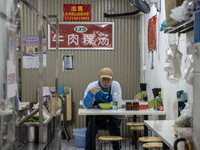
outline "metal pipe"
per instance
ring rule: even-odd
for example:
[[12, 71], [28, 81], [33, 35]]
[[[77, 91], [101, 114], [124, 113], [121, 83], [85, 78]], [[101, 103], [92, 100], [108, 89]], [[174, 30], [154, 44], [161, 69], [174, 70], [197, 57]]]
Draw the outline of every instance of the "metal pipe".
[[[26, 0], [20, 0], [28, 7], [38, 16], [39, 14], [37, 9], [31, 4]], [[48, 17], [44, 14], [43, 13], [42, 17], [51, 27], [55, 32], [56, 30], [56, 28], [52, 25], [48, 19]], [[52, 16], [56, 16], [54, 15], [49, 15]]]
[[39, 142], [42, 143], [43, 123], [43, 55], [42, 44], [43, 38], [42, 40], [43, 26], [43, 20], [45, 20], [51, 27], [55, 32], [56, 30], [56, 62], [55, 69], [56, 73], [55, 78], [56, 96], [56, 101], [58, 98], [58, 68], [59, 63], [58, 61], [59, 57], [58, 53], [59, 39], [58, 40], [59, 34], [59, 20], [57, 15], [49, 15], [49, 17], [57, 18], [56, 19], [56, 27], [53, 26], [49, 21], [46, 15], [43, 14], [43, 1], [39, 0], [38, 1], [38, 7], [39, 11], [31, 4], [26, 0], [22, 0], [23, 3], [27, 6], [37, 15], [38, 23], [38, 30], [39, 44], [38, 49], [39, 47], [39, 84], [38, 82], [39, 88]]
[[43, 43], [43, 35], [42, 37], [43, 29], [42, 31], [43, 23], [43, 1], [39, 0], [38, 1], [38, 18], [37, 16], [38, 24], [38, 31], [39, 43], [38, 47], [39, 51], [38, 50], [39, 58], [39, 78], [38, 82], [39, 88], [39, 142], [42, 143], [43, 141], [42, 137], [43, 133], [43, 127], [44, 129], [43, 122], [43, 51], [42, 47]]
[[58, 95], [58, 74], [59, 60], [58, 50], [60, 49], [58, 49], [59, 43], [59, 39], [58, 41], [59, 33], [59, 21], [57, 17], [56, 19], [56, 60], [55, 73], [56, 73], [55, 76], [55, 83], [56, 91], [56, 95]]
[[24, 121], [25, 122], [33, 116], [39, 111], [39, 108], [38, 108], [33, 111], [19, 122], [18, 124], [20, 127], [23, 123], [24, 125]]

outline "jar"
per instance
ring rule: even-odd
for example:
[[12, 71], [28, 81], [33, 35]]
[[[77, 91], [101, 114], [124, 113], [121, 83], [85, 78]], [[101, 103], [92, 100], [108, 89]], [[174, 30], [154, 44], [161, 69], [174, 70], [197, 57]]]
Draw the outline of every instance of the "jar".
[[160, 107], [160, 111], [164, 111], [164, 105], [161, 104]]
[[132, 102], [126, 102], [126, 110], [132, 110]]
[[134, 110], [138, 111], [139, 109], [139, 102], [133, 102], [133, 110]]

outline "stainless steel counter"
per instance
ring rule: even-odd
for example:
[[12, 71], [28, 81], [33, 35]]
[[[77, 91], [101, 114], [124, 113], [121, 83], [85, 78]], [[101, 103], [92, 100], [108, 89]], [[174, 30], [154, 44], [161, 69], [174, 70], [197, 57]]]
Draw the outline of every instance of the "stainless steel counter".
[[[19, 145], [21, 145], [19, 149], [22, 150], [44, 150], [42, 149], [49, 150], [53, 150], [52, 147], [54, 146], [57, 147], [59, 147], [56, 145], [60, 145], [59, 142], [61, 143], [61, 140], [59, 140], [61, 136], [61, 110], [58, 110], [55, 114], [55, 115], [46, 120], [43, 125], [43, 133], [42, 142], [39, 142], [39, 121], [38, 123], [32, 122], [34, 123], [27, 122], [29, 123], [24, 123], [19, 129], [20, 134], [19, 135]], [[48, 146], [50, 145], [54, 145], [52, 146]]]

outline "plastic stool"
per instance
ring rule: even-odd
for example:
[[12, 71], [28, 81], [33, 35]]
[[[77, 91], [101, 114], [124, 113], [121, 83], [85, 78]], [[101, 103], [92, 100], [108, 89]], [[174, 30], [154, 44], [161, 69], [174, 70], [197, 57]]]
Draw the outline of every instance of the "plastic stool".
[[159, 149], [163, 148], [163, 143], [145, 143], [141, 146], [144, 148], [159, 148]]
[[[126, 123], [126, 126], [130, 126], [133, 127], [133, 128], [129, 128], [130, 129], [136, 131], [136, 130], [139, 131], [143, 127], [144, 128], [144, 122], [128, 122]], [[129, 138], [129, 149], [130, 149], [130, 138]], [[132, 138], [132, 143], [134, 139]], [[135, 128], [134, 130], [133, 128]], [[143, 130], [145, 130], [143, 129]], [[136, 127], [136, 128], [135, 127]], [[138, 127], [138, 128], [137, 128]], [[126, 141], [125, 142], [126, 142]]]
[[126, 125], [129, 126], [143, 126], [145, 124], [142, 122], [127, 122]]
[[145, 136], [147, 137], [142, 137], [138, 138], [138, 142], [137, 146], [139, 146], [139, 142], [162, 142], [162, 139], [158, 137], [153, 137]]
[[[139, 126], [134, 126], [130, 127], [130, 130], [133, 131], [139, 132], [144, 131], [144, 126], [142, 125], [137, 125]], [[136, 148], [137, 146], [136, 147], [137, 142], [137, 138], [139, 137], [139, 133], [136, 133], [132, 135], [132, 144], [133, 142]], [[130, 148], [130, 140], [129, 142], [129, 150]]]
[[[120, 136], [101, 136], [97, 138], [100, 140], [101, 146], [100, 145], [101, 150], [102, 150], [102, 142], [105, 141], [120, 141], [121, 144], [122, 137]], [[120, 143], [119, 146], [121, 145]]]
[[162, 139], [158, 137], [150, 137], [146, 136], [148, 137], [142, 137], [138, 138], [138, 141], [145, 142], [162, 142]]

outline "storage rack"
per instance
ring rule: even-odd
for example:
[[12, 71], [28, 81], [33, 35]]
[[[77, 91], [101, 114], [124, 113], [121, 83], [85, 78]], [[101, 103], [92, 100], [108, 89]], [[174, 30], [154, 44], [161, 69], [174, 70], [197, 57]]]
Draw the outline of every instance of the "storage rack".
[[174, 27], [173, 26], [171, 30], [170, 28], [170, 30], [165, 32], [166, 33], [178, 33], [176, 32], [181, 33], [185, 33], [194, 29], [194, 20], [192, 16], [191, 18], [190, 18], [186, 21]]

